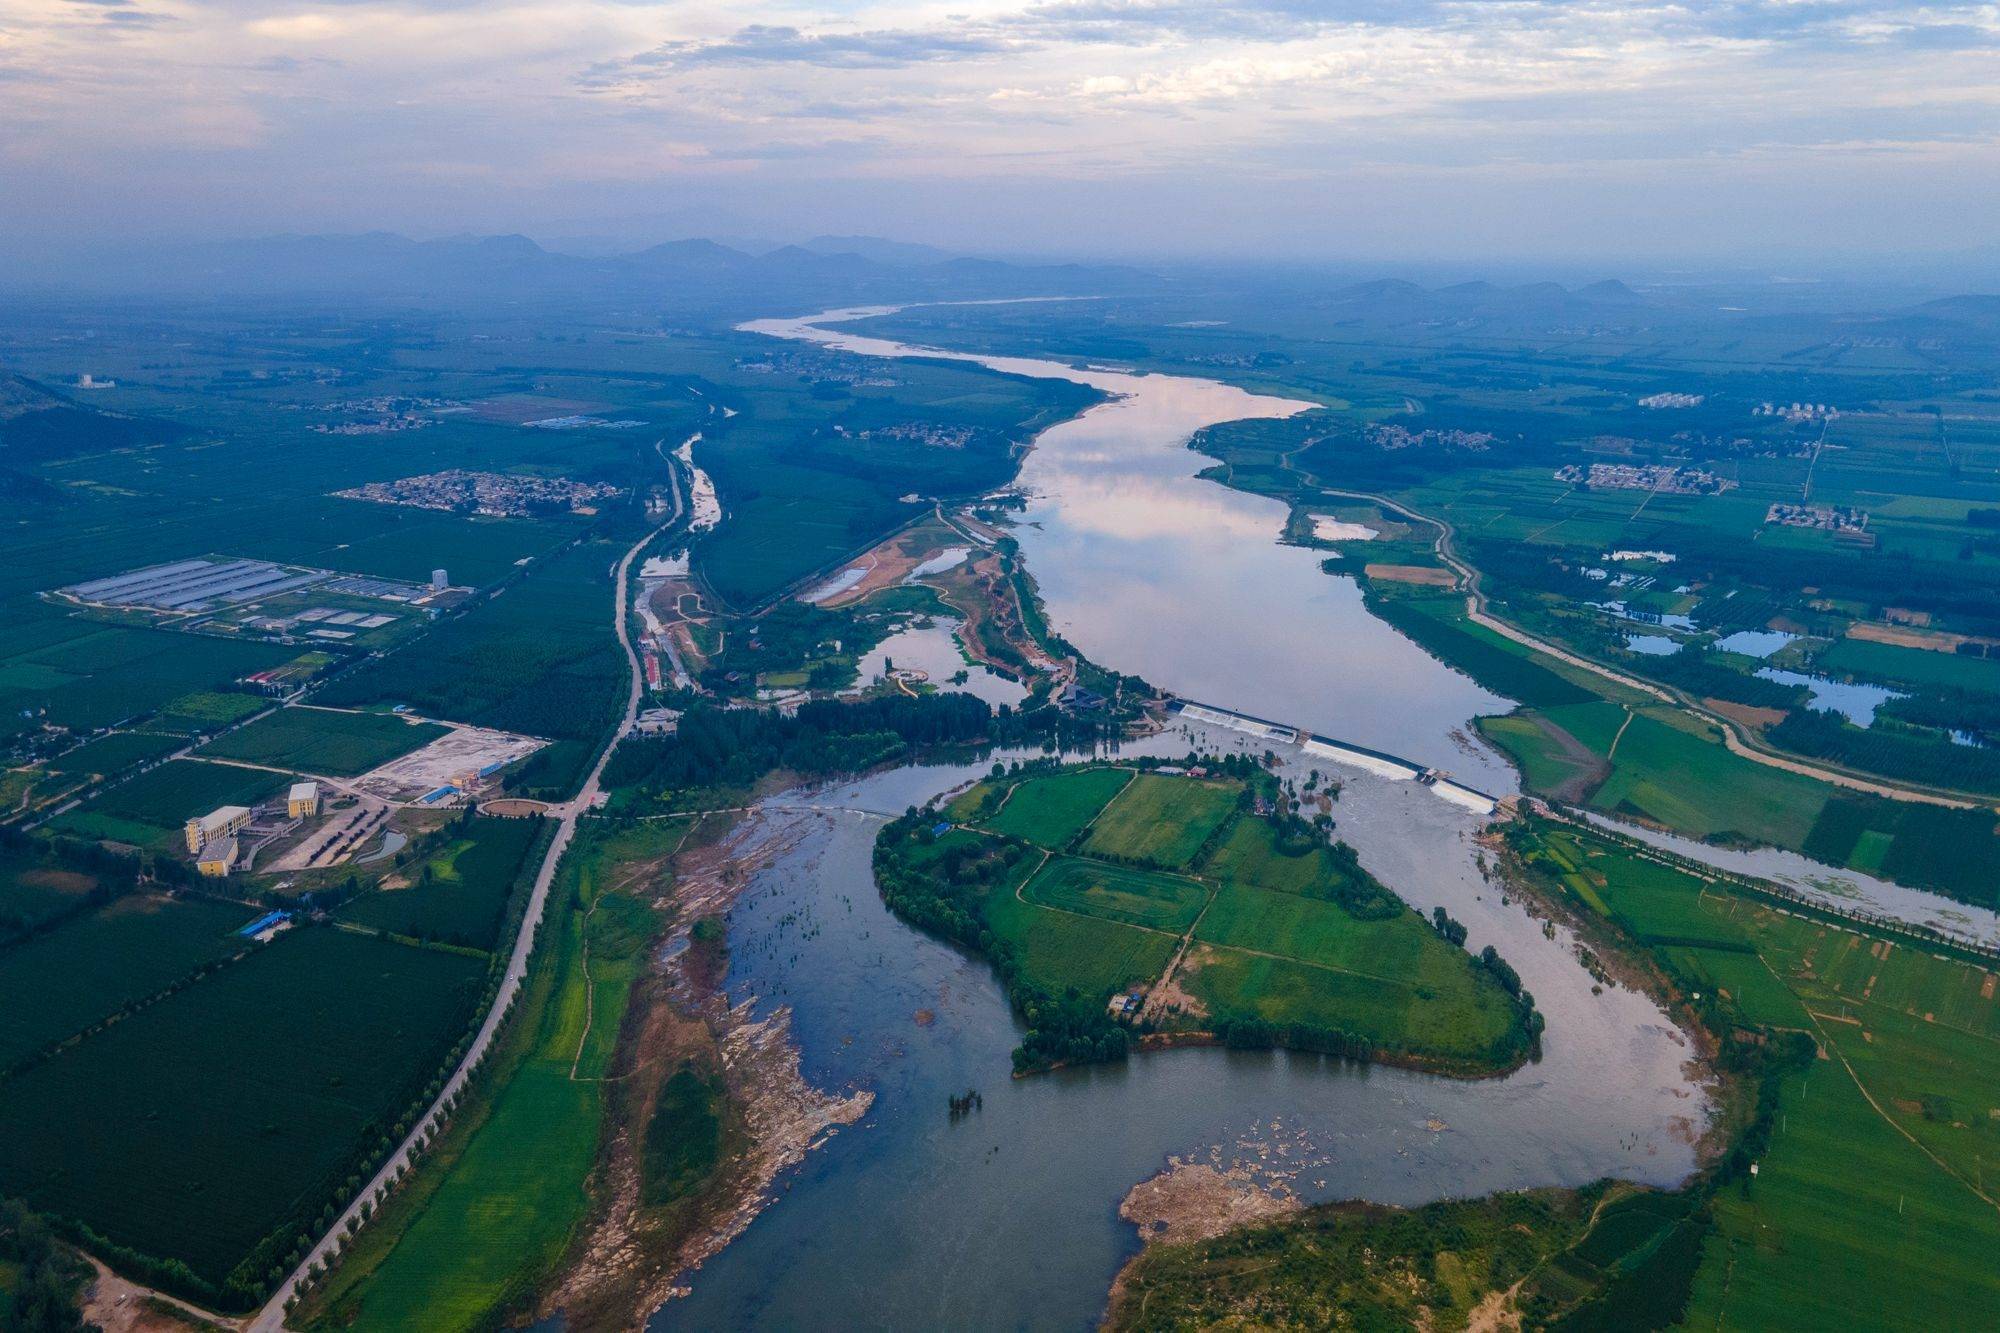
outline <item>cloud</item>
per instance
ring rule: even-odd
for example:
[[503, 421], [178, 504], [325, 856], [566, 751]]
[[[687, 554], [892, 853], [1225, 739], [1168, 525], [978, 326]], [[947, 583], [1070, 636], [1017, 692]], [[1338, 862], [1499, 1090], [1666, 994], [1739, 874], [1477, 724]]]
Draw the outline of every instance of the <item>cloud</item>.
[[806, 32], [794, 27], [753, 24], [721, 39], [672, 41], [630, 58], [628, 65], [679, 68], [700, 66], [783, 63], [834, 68], [896, 68], [916, 64], [992, 57], [1018, 48], [1000, 37], [952, 28], [915, 28], [846, 32]]

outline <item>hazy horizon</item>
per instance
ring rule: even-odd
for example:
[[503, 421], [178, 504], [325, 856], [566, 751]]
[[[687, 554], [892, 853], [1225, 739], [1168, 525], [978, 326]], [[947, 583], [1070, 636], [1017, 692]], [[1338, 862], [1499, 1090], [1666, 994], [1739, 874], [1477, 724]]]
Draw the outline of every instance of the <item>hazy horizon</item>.
[[1904, 6], [1860, 0], [1580, 8], [1548, 3], [1314, 3], [1310, 0], [1051, 0], [1047, 3], [644, 5], [529, 1], [497, 7], [401, 0], [267, 6], [175, 0], [12, 0], [0, 5], [0, 238], [13, 253], [291, 232], [526, 233], [558, 248], [704, 235], [789, 240], [821, 233], [879, 235], [973, 253], [1207, 260], [1626, 264], [1953, 262], [1991, 260], [2000, 190], [2000, 19], [1990, 5]]

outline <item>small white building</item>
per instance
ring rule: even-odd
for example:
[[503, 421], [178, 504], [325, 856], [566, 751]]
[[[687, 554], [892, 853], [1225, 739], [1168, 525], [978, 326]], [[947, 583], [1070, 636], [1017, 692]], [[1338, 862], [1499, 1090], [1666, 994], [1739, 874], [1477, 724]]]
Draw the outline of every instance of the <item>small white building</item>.
[[289, 818], [300, 819], [311, 817], [318, 813], [320, 797], [317, 782], [305, 781], [293, 784], [289, 791], [287, 806]]

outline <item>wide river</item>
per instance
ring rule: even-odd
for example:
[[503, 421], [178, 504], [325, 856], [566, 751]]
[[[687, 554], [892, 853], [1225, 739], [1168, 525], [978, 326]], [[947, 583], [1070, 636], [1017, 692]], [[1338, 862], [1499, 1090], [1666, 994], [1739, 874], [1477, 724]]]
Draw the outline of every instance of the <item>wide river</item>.
[[[911, 767], [767, 803], [748, 834], [784, 847], [754, 878], [730, 918], [731, 993], [762, 1008], [790, 1005], [805, 1077], [823, 1088], [871, 1087], [875, 1106], [780, 1182], [781, 1197], [653, 1320], [655, 1329], [1090, 1328], [1101, 1313], [1109, 1283], [1138, 1240], [1116, 1209], [1129, 1188], [1178, 1158], [1246, 1165], [1312, 1199], [1358, 1197], [1401, 1203], [1616, 1176], [1669, 1186], [1686, 1177], [1710, 1104], [1688, 1071], [1689, 1045], [1648, 998], [1616, 987], [1597, 992], [1564, 932], [1549, 933], [1484, 877], [1476, 815], [1413, 782], [1386, 780], [1286, 751], [1287, 765], [1336, 773], [1346, 784], [1334, 815], [1367, 866], [1423, 912], [1440, 903], [1516, 965], [1549, 1020], [1545, 1058], [1503, 1079], [1466, 1082], [1315, 1057], [1187, 1049], [1019, 1081], [1008, 1074], [1019, 1031], [988, 966], [900, 924], [883, 909], [869, 872], [872, 840], [884, 819], [977, 775], [977, 768]], [[1115, 396], [1039, 436], [1020, 477], [1032, 500], [1016, 532], [1057, 628], [1093, 659], [1181, 694], [1435, 764], [1492, 793], [1516, 789], [1510, 769], [1466, 736], [1470, 717], [1511, 706], [1427, 656], [1366, 612], [1351, 580], [1325, 576], [1313, 551], [1279, 545], [1286, 507], [1196, 478], [1206, 461], [1185, 447], [1194, 431], [1218, 421], [1290, 414], [1309, 406], [1192, 378], [1075, 369], [1055, 362], [935, 352], [817, 327], [878, 312], [864, 309], [746, 327], [866, 355], [951, 357], [1015, 374], [1084, 382]], [[1127, 752], [1247, 745], [1237, 732], [1180, 726]], [[984, 1107], [954, 1123], [945, 1099], [975, 1088]]]

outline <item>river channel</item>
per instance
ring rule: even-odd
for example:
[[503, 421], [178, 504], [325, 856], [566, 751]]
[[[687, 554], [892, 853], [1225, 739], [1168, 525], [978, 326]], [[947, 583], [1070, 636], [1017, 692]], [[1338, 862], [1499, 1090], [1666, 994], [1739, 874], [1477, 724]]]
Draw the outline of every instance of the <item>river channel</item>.
[[[1281, 760], [1299, 776], [1315, 767], [1345, 782], [1334, 816], [1369, 868], [1423, 912], [1441, 904], [1516, 965], [1549, 1021], [1544, 1058], [1505, 1078], [1467, 1082], [1316, 1057], [1192, 1048], [1015, 1081], [1008, 1073], [1019, 1030], [987, 965], [900, 924], [882, 906], [870, 873], [871, 844], [884, 819], [979, 775], [980, 767], [914, 766], [767, 802], [744, 835], [782, 847], [754, 877], [730, 917], [730, 991], [761, 1009], [789, 1005], [805, 1078], [824, 1088], [872, 1088], [874, 1108], [781, 1180], [774, 1204], [655, 1317], [653, 1328], [1085, 1329], [1095, 1324], [1114, 1274], [1139, 1243], [1116, 1209], [1129, 1188], [1179, 1158], [1247, 1166], [1309, 1200], [1361, 1197], [1397, 1204], [1615, 1176], [1668, 1186], [1686, 1177], [1709, 1107], [1685, 1038], [1644, 995], [1594, 984], [1564, 931], [1549, 932], [1484, 875], [1478, 816], [1415, 782], [1389, 780], [1282, 747]], [[1196, 478], [1205, 461], [1184, 447], [1195, 429], [1224, 420], [1290, 414], [1307, 406], [1200, 380], [1071, 368], [1054, 362], [937, 353], [814, 327], [863, 311], [748, 326], [877, 356], [946, 355], [1012, 373], [1083, 381], [1116, 396], [1039, 436], [1020, 477], [1032, 500], [1016, 533], [1058, 628], [1092, 658], [1182, 694], [1435, 764], [1492, 793], [1514, 791], [1512, 772], [1465, 736], [1471, 716], [1511, 706], [1436, 662], [1368, 614], [1350, 580], [1325, 576], [1313, 551], [1279, 545], [1286, 507]], [[1266, 746], [1233, 731], [1182, 722], [1125, 753]], [[982, 1108], [954, 1122], [946, 1097], [980, 1091]]]

